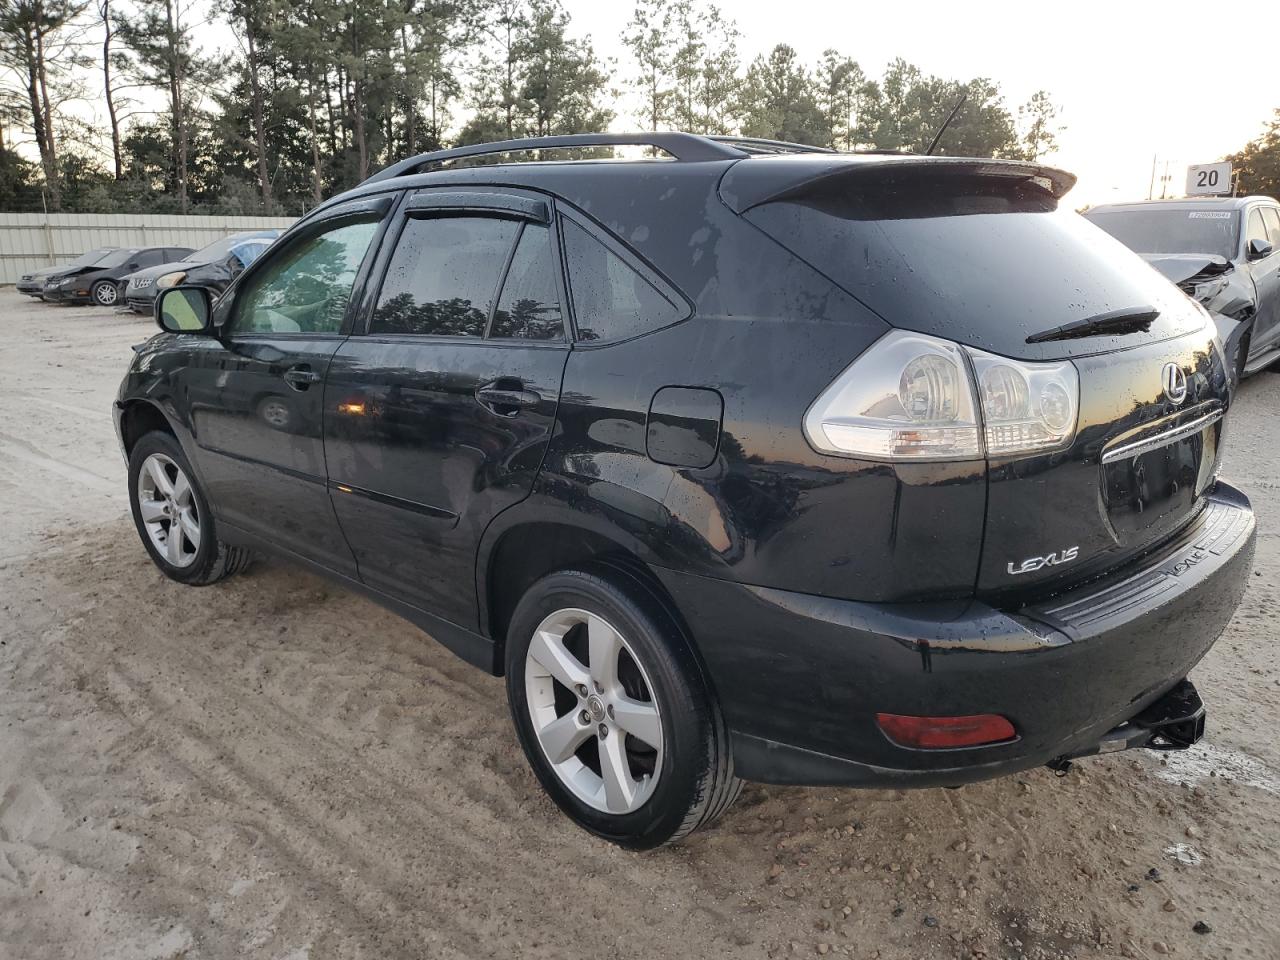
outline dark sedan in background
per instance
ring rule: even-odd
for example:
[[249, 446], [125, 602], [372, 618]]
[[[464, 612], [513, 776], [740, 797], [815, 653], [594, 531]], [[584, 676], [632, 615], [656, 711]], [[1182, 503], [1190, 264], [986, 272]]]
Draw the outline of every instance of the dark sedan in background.
[[1250, 375], [1280, 360], [1280, 203], [1269, 197], [1249, 197], [1151, 201], [1103, 205], [1088, 210], [1084, 216], [1139, 254], [1213, 315], [1229, 361], [1239, 377]]
[[220, 294], [240, 272], [261, 254], [279, 234], [280, 230], [268, 229], [233, 234], [212, 243], [180, 260], [164, 263], [141, 270], [125, 278], [121, 285], [122, 299], [133, 312], [151, 315], [157, 292], [179, 284], [200, 285]]
[[114, 306], [118, 300], [118, 284], [122, 278], [141, 269], [178, 259], [191, 253], [191, 248], [166, 246], [162, 247], [122, 248], [111, 252], [93, 264], [63, 269], [48, 275], [42, 296], [48, 302], [79, 303], [93, 302], [101, 306]]
[[93, 249], [66, 263], [22, 274], [15, 286], [17, 291], [31, 297], [42, 298], [47, 279], [54, 274], [63, 274], [69, 271], [93, 265], [118, 248], [107, 246]]

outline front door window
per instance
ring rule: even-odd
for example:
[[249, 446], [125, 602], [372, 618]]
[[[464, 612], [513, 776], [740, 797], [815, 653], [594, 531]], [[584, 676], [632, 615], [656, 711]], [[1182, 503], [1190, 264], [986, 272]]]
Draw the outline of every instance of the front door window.
[[233, 334], [326, 334], [340, 332], [358, 270], [377, 229], [377, 221], [346, 223], [297, 243], [250, 279], [237, 295], [230, 329]]

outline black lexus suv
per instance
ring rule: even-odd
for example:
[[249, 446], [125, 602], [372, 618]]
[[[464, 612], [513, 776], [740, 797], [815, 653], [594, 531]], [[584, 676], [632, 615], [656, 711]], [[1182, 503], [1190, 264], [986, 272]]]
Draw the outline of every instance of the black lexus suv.
[[[599, 836], [638, 849], [677, 839], [723, 813], [745, 780], [806, 785], [949, 786], [1130, 747], [1186, 748], [1202, 735], [1205, 710], [1186, 676], [1223, 630], [1246, 588], [1256, 533], [1249, 500], [1219, 477], [1219, 452], [1232, 390], [1212, 321], [1203, 309], [1060, 201], [1075, 178], [1043, 165], [1003, 161], [837, 153], [787, 144], [671, 133], [531, 139], [424, 154], [394, 165], [302, 218], [219, 297], [191, 285], [163, 291], [156, 306], [161, 333], [139, 348], [115, 403], [136, 529], [157, 567], [178, 582], [207, 585], [243, 568], [255, 550], [280, 554], [362, 591], [505, 683], [517, 733], [537, 778], [567, 815]], [[638, 157], [600, 158], [631, 144]]]

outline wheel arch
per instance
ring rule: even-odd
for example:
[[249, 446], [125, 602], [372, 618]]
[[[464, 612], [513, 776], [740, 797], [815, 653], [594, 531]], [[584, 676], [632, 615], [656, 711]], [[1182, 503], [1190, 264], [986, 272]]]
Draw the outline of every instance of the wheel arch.
[[558, 569], [610, 566], [629, 575], [659, 600], [696, 653], [696, 645], [672, 597], [646, 561], [643, 545], [595, 518], [569, 510], [535, 515], [523, 511], [521, 516], [497, 519], [483, 538], [477, 558], [476, 579], [480, 633], [494, 642], [497, 663], [503, 663], [507, 627], [518, 602], [533, 583]]
[[182, 441], [168, 416], [159, 405], [144, 399], [134, 399], [123, 402], [120, 422], [121, 442], [127, 459], [138, 440], [148, 432], [157, 431], [168, 433], [182, 446]]

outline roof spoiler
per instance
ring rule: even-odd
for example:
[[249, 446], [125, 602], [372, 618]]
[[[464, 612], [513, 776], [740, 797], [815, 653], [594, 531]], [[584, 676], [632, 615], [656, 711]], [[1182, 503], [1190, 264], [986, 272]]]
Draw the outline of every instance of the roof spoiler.
[[887, 155], [835, 155], [797, 158], [795, 162], [774, 164], [740, 163], [729, 169], [721, 184], [721, 194], [726, 203], [739, 214], [761, 204], [797, 198], [835, 180], [854, 182], [897, 179], [905, 176], [937, 179], [953, 177], [982, 177], [1026, 182], [1035, 185], [1059, 200], [1076, 184], [1076, 176], [1064, 170], [1032, 162], [991, 159]]

